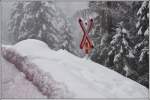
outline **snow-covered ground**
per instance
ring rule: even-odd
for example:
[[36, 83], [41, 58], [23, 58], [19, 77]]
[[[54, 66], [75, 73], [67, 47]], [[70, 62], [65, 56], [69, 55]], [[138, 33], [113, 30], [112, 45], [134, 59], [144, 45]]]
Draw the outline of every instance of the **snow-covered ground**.
[[24, 74], [21, 72], [17, 70], [15, 66], [4, 59], [0, 56], [1, 57], [2, 65], [2, 98], [46, 98], [46, 97], [42, 95], [32, 83], [26, 79]]
[[[16, 45], [10, 46], [3, 45], [2, 50], [3, 52], [3, 56], [12, 63], [14, 63], [19, 70], [23, 72], [30, 81], [38, 88], [41, 93], [49, 98], [148, 98], [148, 89], [141, 85], [105, 67], [101, 65], [95, 63], [90, 60], [79, 58], [75, 56], [64, 50], [60, 50], [56, 51], [51, 50], [45, 43], [38, 40], [30, 39], [19, 42]], [[21, 85], [25, 82], [20, 82]], [[13, 88], [13, 85], [12, 87], [9, 88]]]

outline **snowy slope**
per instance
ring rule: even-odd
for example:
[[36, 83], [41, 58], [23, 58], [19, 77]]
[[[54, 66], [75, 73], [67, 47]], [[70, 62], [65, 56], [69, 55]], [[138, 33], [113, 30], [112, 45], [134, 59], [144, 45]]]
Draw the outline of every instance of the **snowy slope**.
[[26, 80], [25, 75], [21, 72], [18, 71], [14, 66], [14, 65], [8, 62], [0, 56], [2, 63], [2, 69], [1, 67], [2, 71], [2, 97], [5, 98], [47, 98], [41, 94], [37, 89], [30, 81]]
[[[3, 49], [3, 56], [8, 59], [8, 57], [13, 64], [14, 62], [12, 61], [19, 61], [13, 59], [21, 59], [18, 57], [14, 57], [15, 55], [19, 55], [24, 58], [23, 64], [18, 67], [20, 67], [27, 66], [25, 67], [30, 68], [33, 63], [36, 68], [31, 68], [35, 70], [39, 69], [44, 72], [49, 73], [47, 74], [51, 76], [51, 80], [49, 77], [49, 81], [53, 81], [50, 85], [54, 85], [53, 87], [57, 88], [57, 91], [51, 91], [51, 93], [56, 92], [57, 95], [62, 95], [60, 96], [52, 96], [52, 99], [53, 98], [62, 98], [60, 97], [67, 98], [148, 98], [148, 89], [141, 85], [115, 72], [101, 65], [95, 63], [89, 60], [80, 58], [77, 57], [64, 50], [52, 51], [54, 50], [49, 49], [47, 45], [44, 43], [40, 41], [32, 39], [28, 39], [20, 42], [13, 46], [8, 46], [4, 45], [2, 51]], [[35, 76], [39, 74], [34, 74], [33, 79], [29, 79], [34, 83], [34, 77], [39, 78]], [[43, 85], [47, 85], [48, 83], [47, 84], [43, 84], [41, 85], [43, 86], [36, 85], [38, 86], [45, 89]], [[8, 51], [13, 51], [13, 53], [13, 54], [8, 55], [8, 53], [12, 53]], [[50, 99], [51, 95], [47, 95]], [[45, 91], [41, 90], [45, 94], [46, 89]], [[26, 71], [31, 71], [27, 69], [26, 69]], [[25, 72], [26, 76], [28, 73]], [[35, 81], [38, 82], [42, 82], [40, 81]], [[46, 79], [43, 81], [47, 81]], [[45, 82], [41, 81], [44, 83], [47, 83]]]

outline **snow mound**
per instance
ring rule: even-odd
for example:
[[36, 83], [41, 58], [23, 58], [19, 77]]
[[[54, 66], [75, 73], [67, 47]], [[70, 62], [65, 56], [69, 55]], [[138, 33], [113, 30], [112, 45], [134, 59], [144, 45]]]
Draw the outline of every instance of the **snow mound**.
[[141, 85], [105, 67], [101, 65], [95, 63], [90, 60], [79, 58], [75, 56], [64, 50], [60, 50], [56, 51], [51, 50], [45, 43], [38, 40], [31, 39], [27, 39], [20, 42], [13, 46], [7, 46], [3, 45], [2, 48], [2, 53], [5, 59], [16, 65], [16, 66], [20, 71], [24, 72], [28, 80], [32, 81], [33, 84], [39, 88], [39, 90], [49, 98], [148, 98], [148, 89]]

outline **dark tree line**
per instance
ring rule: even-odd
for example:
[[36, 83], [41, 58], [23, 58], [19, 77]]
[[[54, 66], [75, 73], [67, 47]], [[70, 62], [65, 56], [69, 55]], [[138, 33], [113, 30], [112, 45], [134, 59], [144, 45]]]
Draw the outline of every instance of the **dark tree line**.
[[132, 1], [128, 2], [115, 1], [117, 2], [103, 1], [93, 1], [89, 2], [89, 9], [97, 13], [98, 15], [94, 20], [94, 34], [92, 38], [94, 42], [94, 49], [91, 56], [91, 59], [96, 62], [106, 66], [122, 74], [123, 75], [132, 79], [147, 87], [149, 87], [149, 76], [149, 29], [148, 31], [149, 23], [149, 14], [148, 1], [144, 1], [144, 2], [140, 1], [136, 2]]

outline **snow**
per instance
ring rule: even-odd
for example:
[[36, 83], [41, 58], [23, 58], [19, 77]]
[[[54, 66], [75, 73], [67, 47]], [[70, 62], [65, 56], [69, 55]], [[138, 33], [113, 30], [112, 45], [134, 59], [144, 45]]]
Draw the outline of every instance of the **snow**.
[[142, 27], [140, 27], [140, 29], [138, 31], [138, 35], [142, 35]]
[[35, 16], [36, 16], [37, 19], [39, 16], [39, 11], [38, 11]]
[[147, 2], [149, 1], [144, 1], [142, 4], [142, 5], [139, 10], [138, 9], [137, 15], [141, 15], [142, 14], [142, 10], [147, 6]]
[[118, 62], [121, 55], [119, 52], [116, 56], [115, 54], [114, 61], [113, 60], [114, 63]]
[[133, 51], [129, 50], [129, 54], [127, 56], [130, 58], [135, 58], [134, 54], [133, 56]]
[[[3, 54], [6, 58], [8, 52], [9, 53], [14, 53], [10, 55], [12, 56], [16, 56], [19, 54], [20, 56], [25, 58], [24, 65], [28, 65], [27, 69], [23, 69], [27, 71], [27, 72], [31, 70], [28, 69], [32, 69], [33, 71], [40, 70], [45, 73], [46, 73], [51, 76], [52, 81], [51, 85], [52, 85], [59, 90], [50, 92], [54, 93], [52, 92], [57, 92], [55, 96], [52, 97], [55, 98], [61, 98], [59, 97], [68, 98], [148, 98], [148, 89], [141, 85], [123, 76], [118, 73], [111, 70], [99, 64], [95, 63], [88, 59], [79, 58], [64, 50], [60, 50], [56, 51], [51, 50], [44, 42], [37, 40], [31, 39], [27, 39], [29, 40], [24, 40], [12, 46], [7, 46], [3, 45]], [[36, 73], [34, 77], [38, 78], [37, 76], [41, 73]], [[17, 59], [17, 57], [11, 57], [12, 60]], [[44, 77], [39, 77], [40, 78], [45, 82]], [[29, 65], [33, 65], [34, 63], [34, 68], [30, 68], [31, 66]], [[48, 85], [43, 83], [43, 87], [47, 87], [44, 85]], [[61, 95], [62, 96], [57, 96], [57, 95]], [[19, 67], [23, 67], [25, 66], [21, 66]], [[24, 74], [28, 75], [27, 73]], [[38, 79], [36, 80], [42, 80]], [[14, 52], [9, 52], [12, 51]]]
[[136, 28], [138, 28], [140, 26], [140, 22], [139, 20], [136, 24]]
[[124, 68], [123, 67], [124, 71], [128, 72], [126, 74], [127, 77], [129, 69], [129, 68], [126, 64]]
[[42, 36], [42, 32], [43, 31], [39, 30], [38, 35], [39, 38], [43, 37]]
[[127, 34], [129, 32], [124, 28], [123, 27], [122, 32]]
[[128, 43], [126, 39], [124, 37], [122, 41], [126, 48], [128, 45]]
[[141, 15], [142, 13], [142, 7], [138, 10], [137, 15]]
[[114, 39], [109, 43], [113, 45], [116, 43], [116, 40]]
[[121, 53], [123, 53], [123, 49], [121, 45], [120, 52]]
[[112, 50], [108, 53], [109, 57], [113, 52]]
[[149, 29], [147, 27], [147, 29], [144, 33], [145, 36], [149, 36]]
[[46, 30], [46, 25], [44, 23], [42, 27], [43, 27], [43, 30]]
[[1, 84], [2, 82], [2, 93], [1, 93], [3, 98], [46, 98], [46, 96], [43, 96], [38, 90], [30, 81], [26, 80], [25, 75], [21, 72], [16, 69], [15, 66], [4, 59], [0, 56], [2, 64], [1, 73], [3, 75], [1, 75], [2, 80]]

